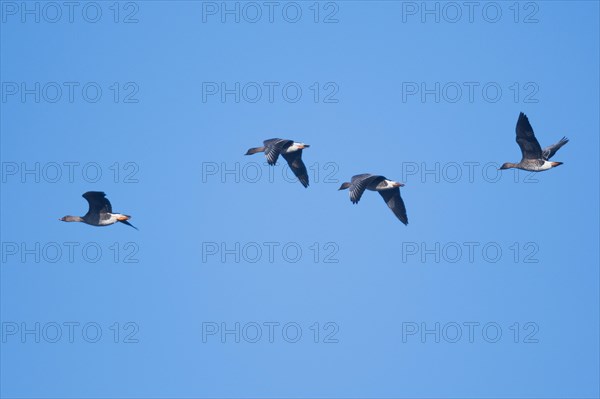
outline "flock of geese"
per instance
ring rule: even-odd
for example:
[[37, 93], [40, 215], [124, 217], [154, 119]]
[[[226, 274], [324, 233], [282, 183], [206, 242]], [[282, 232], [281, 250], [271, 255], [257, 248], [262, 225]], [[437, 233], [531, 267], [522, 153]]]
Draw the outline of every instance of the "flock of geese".
[[[560, 148], [570, 141], [565, 137], [554, 144], [542, 149], [525, 114], [521, 112], [516, 125], [516, 141], [522, 151], [522, 160], [517, 163], [504, 163], [499, 169], [515, 168], [535, 172], [545, 171], [562, 164], [562, 162], [554, 162], [550, 160]], [[352, 177], [350, 182], [344, 182], [338, 190], [348, 189], [350, 199], [353, 204], [358, 203], [365, 190], [377, 191], [397, 218], [404, 224], [409, 224], [405, 205], [400, 195], [400, 188], [405, 184], [390, 180], [381, 175], [365, 174], [359, 174]], [[295, 175], [304, 187], [308, 187], [309, 183], [307, 170], [302, 158], [302, 151], [310, 145], [290, 140], [275, 138], [263, 141], [263, 146], [249, 149], [245, 155], [250, 155], [263, 152], [269, 165], [275, 165], [280, 155], [284, 158]], [[137, 229], [128, 221], [132, 216], [112, 212], [112, 207], [104, 192], [90, 191], [83, 194], [89, 205], [89, 210], [83, 217], [77, 216], [66, 216], [58, 220], [66, 222], [81, 222], [95, 226], [107, 226], [120, 222]]]

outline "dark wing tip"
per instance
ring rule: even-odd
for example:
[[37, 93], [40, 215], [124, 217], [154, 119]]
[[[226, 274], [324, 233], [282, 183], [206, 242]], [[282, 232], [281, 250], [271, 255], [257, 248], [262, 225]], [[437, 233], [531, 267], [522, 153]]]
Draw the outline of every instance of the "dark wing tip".
[[399, 187], [392, 189], [379, 191], [382, 198], [383, 198], [387, 205], [397, 218], [399, 220], [406, 225], [408, 224], [408, 219], [405, 205], [400, 193]]
[[127, 221], [125, 220], [121, 220], [118, 222], [120, 222], [134, 228], [135, 229], [139, 231], [139, 229]]
[[519, 116], [518, 121], [528, 121], [528, 118], [526, 114], [522, 112], [520, 112]]
[[408, 225], [408, 218], [406, 212], [405, 206], [404, 205], [402, 201], [402, 207], [392, 209], [393, 212], [396, 216], [404, 225]]
[[529, 125], [529, 121], [527, 115], [522, 112], [520, 112], [517, 124], [517, 126], [525, 126]]
[[106, 196], [105, 192], [99, 191], [89, 191], [82, 194], [82, 197], [86, 198], [89, 197], [104, 197]]
[[308, 176], [306, 173], [305, 168], [304, 171], [298, 171], [294, 170], [294, 172], [300, 183], [306, 188], [309, 186], [309, 181]]
[[289, 167], [300, 182], [306, 189], [309, 184], [309, 179], [307, 170], [305, 165], [302, 159], [302, 150], [298, 150], [298, 151], [290, 153], [283, 153], [282, 155], [287, 162]]

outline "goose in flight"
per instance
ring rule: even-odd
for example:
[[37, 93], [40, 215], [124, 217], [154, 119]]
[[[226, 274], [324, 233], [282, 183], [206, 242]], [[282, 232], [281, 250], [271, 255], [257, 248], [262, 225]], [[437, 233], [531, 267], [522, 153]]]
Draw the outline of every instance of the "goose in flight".
[[403, 183], [392, 181], [381, 175], [363, 174], [352, 176], [351, 182], [346, 182], [341, 185], [339, 190], [349, 189], [349, 196], [352, 203], [357, 204], [366, 189], [373, 191], [378, 191], [388, 206], [396, 216], [403, 224], [408, 225], [408, 220], [405, 205], [400, 195], [399, 187], [404, 187]]
[[264, 152], [269, 165], [275, 165], [280, 154], [285, 158], [290, 168], [303, 186], [307, 187], [309, 183], [308, 175], [306, 167], [301, 158], [303, 149], [311, 146], [310, 145], [290, 140], [275, 138], [263, 141], [264, 146], [262, 147], [250, 148], [245, 155], [251, 155], [260, 152]]
[[516, 168], [535, 172], [544, 171], [563, 164], [561, 162], [553, 162], [549, 161], [556, 152], [569, 141], [565, 136], [555, 144], [549, 146], [544, 149], [542, 149], [534, 134], [533, 130], [526, 115], [521, 112], [516, 127], [516, 141], [520, 148], [522, 153], [522, 158], [520, 162], [515, 164], [509, 162], [505, 163], [499, 168], [500, 170], [512, 168]]
[[112, 207], [104, 192], [88, 191], [81, 196], [89, 202], [89, 210], [83, 217], [77, 216], [65, 216], [59, 220], [66, 222], [81, 222], [95, 226], [107, 226], [119, 222], [123, 223], [136, 229], [137, 231], [137, 228], [128, 222], [131, 216], [118, 213], [112, 213]]

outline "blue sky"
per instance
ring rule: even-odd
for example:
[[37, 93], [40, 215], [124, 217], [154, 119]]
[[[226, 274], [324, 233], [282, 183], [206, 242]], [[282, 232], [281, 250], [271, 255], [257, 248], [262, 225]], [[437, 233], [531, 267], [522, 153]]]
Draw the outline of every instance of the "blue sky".
[[[0, 394], [4, 397], [328, 397], [557, 397], [590, 398], [599, 396], [599, 255], [598, 251], [599, 11], [597, 2], [476, 2], [472, 10], [463, 4], [382, 1], [312, 2], [243, 3], [154, 1], [78, 3], [74, 6], [1, 1], [1, 95], [2, 225]], [[571, 141], [554, 156], [565, 165], [537, 175], [495, 170], [502, 162], [520, 160], [513, 132], [520, 111], [527, 113], [542, 147], [567, 136]], [[401, 191], [408, 210], [409, 226], [400, 224], [376, 193], [367, 192], [357, 206], [338, 185], [359, 173], [376, 173], [407, 183]], [[271, 137], [292, 138], [312, 145], [302, 154], [312, 182], [307, 190], [287, 176], [284, 161], [270, 169], [261, 155], [242, 155]], [[88, 207], [81, 194], [89, 190], [106, 191], [115, 211], [132, 215], [137, 231], [123, 225], [100, 228], [57, 221], [66, 214], [83, 215]]]

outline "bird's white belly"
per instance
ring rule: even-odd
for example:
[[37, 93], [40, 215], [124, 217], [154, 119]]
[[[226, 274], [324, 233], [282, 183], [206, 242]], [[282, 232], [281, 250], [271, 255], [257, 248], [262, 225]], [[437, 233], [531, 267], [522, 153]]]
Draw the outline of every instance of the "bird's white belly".
[[101, 220], [99, 221], [99, 225], [105, 226], [106, 225], [110, 225], [118, 222], [118, 219], [116, 214], [111, 214], [109, 219]]

